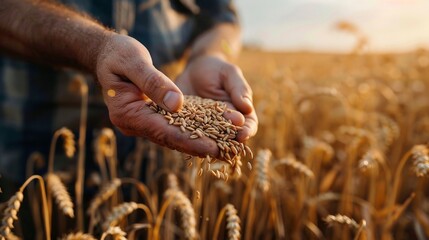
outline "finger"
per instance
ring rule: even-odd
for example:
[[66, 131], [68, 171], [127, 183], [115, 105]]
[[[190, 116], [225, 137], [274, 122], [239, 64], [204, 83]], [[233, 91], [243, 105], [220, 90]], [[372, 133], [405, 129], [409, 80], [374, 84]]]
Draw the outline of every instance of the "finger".
[[235, 108], [232, 104], [227, 102], [227, 108], [224, 113], [223, 116], [227, 119], [231, 120], [232, 124], [236, 125], [237, 126], [243, 126], [243, 125], [245, 122], [245, 118], [243, 114], [235, 109]]
[[238, 67], [231, 65], [226, 65], [221, 71], [221, 77], [224, 78], [224, 82], [223, 82], [225, 90], [229, 93], [233, 104], [239, 111], [245, 114], [251, 113], [254, 109], [252, 101], [252, 91], [250, 87], [244, 77], [241, 71]]
[[256, 134], [258, 127], [258, 119], [255, 111], [253, 111], [253, 112], [247, 115], [245, 115], [245, 122], [241, 130], [238, 132], [237, 139], [240, 143], [241, 142], [247, 141], [250, 137], [252, 137]]
[[126, 74], [127, 78], [131, 80], [142, 92], [161, 107], [166, 110], [172, 112], [176, 112], [182, 107], [183, 103], [183, 95], [179, 88], [166, 76], [152, 65], [147, 63], [141, 63], [128, 68]]

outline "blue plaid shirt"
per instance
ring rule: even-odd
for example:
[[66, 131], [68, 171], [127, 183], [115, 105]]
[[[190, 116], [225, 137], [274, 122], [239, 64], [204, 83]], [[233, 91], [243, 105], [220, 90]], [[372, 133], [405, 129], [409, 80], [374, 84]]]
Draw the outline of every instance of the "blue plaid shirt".
[[[80, 96], [69, 89], [72, 77], [75, 73], [70, 70], [58, 69], [26, 62], [0, 55], [0, 176], [21, 181], [25, 178], [25, 163], [28, 156], [34, 151], [38, 151], [47, 156], [51, 138], [55, 130], [64, 126], [70, 128], [77, 136], [80, 112]], [[172, 62], [181, 57], [184, 51], [198, 34], [221, 22], [229, 22], [233, 23], [237, 21], [236, 15], [230, 0], [101, 0], [62, 0], [64, 4], [81, 11], [88, 13], [106, 26], [118, 30], [126, 30], [128, 34], [141, 42], [150, 52], [155, 66], [159, 67], [167, 63]], [[87, 75], [89, 87], [88, 133], [87, 138], [89, 142], [97, 129], [110, 126], [107, 109], [104, 104], [99, 89]], [[128, 149], [123, 150], [119, 149], [119, 153], [127, 153]], [[91, 148], [87, 146], [89, 156]], [[127, 144], [117, 144], [121, 146]]]

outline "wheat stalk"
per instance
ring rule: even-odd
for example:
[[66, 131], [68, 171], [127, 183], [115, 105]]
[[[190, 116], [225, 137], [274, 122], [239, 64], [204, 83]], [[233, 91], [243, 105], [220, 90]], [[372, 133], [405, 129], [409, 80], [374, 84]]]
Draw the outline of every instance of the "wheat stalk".
[[56, 202], [61, 210], [62, 210], [64, 214], [72, 218], [74, 217], [73, 203], [69, 194], [65, 186], [61, 181], [61, 180], [56, 174], [50, 173], [46, 175], [47, 188], [50, 190], [51, 194], [52, 192], [52, 196], [56, 201]]
[[78, 83], [81, 96], [81, 108], [79, 134], [79, 138], [78, 143], [79, 149], [77, 167], [77, 175], [75, 184], [76, 206], [77, 217], [76, 220], [77, 229], [82, 231], [84, 227], [83, 198], [84, 179], [85, 173], [85, 151], [86, 131], [86, 127], [88, 108], [88, 86], [85, 79], [82, 75], [76, 75], [73, 80], [73, 83]]

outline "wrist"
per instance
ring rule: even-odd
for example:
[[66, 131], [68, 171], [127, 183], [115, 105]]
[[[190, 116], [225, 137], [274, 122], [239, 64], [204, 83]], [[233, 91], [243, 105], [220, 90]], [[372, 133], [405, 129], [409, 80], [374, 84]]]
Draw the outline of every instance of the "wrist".
[[88, 46], [83, 49], [82, 50], [78, 57], [81, 61], [82, 66], [90, 72], [92, 73], [96, 73], [97, 64], [105, 48], [110, 40], [114, 36], [118, 34], [114, 32], [106, 29], [98, 29], [97, 33], [90, 34], [92, 37], [90, 42], [88, 42]]

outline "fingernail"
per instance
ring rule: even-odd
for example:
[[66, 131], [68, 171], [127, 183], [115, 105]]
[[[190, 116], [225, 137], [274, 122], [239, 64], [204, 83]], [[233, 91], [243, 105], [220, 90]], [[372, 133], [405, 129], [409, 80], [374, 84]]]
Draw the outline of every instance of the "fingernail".
[[249, 97], [243, 97], [244, 100], [248, 105], [250, 107], [254, 106], [253, 105], [253, 104]]
[[175, 111], [178, 109], [180, 102], [180, 95], [176, 92], [172, 91], [168, 91], [166, 95], [164, 97], [163, 102], [166, 107], [170, 111]]

